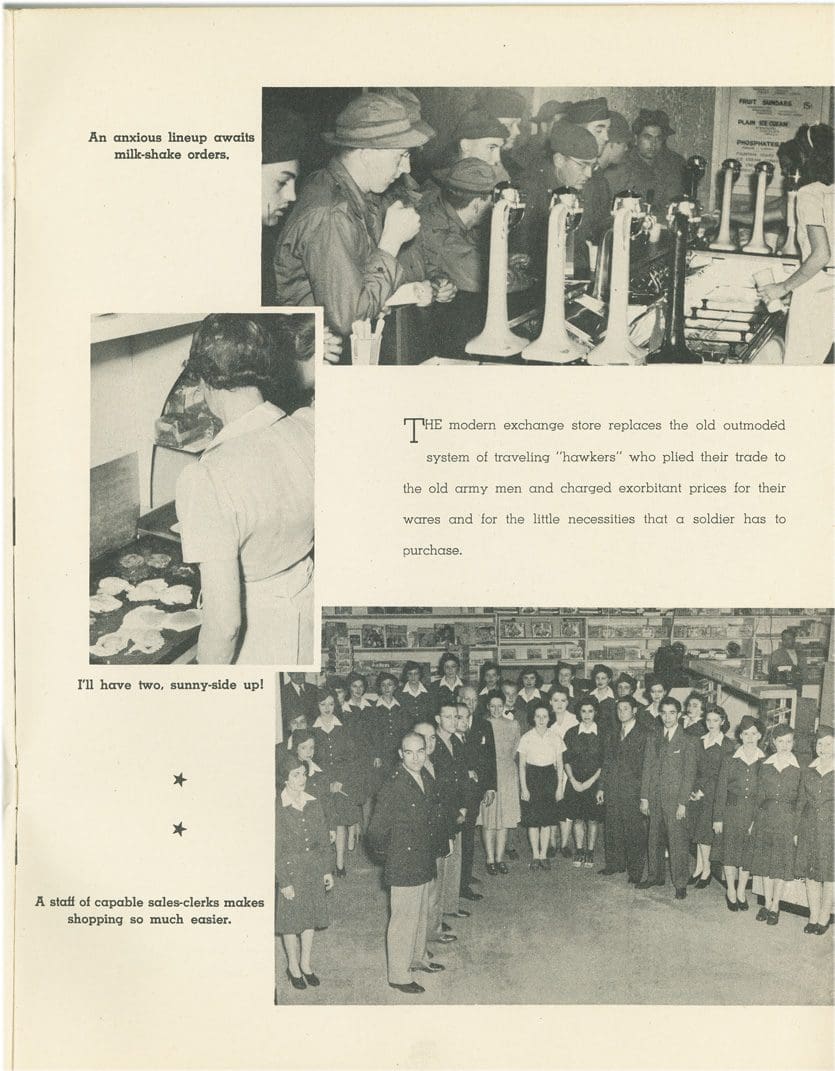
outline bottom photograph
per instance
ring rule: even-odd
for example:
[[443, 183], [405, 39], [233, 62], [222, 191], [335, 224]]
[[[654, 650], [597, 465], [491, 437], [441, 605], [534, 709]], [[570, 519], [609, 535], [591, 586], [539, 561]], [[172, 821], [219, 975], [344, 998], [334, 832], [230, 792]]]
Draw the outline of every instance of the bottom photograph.
[[454, 608], [369, 606], [322, 609], [322, 672], [279, 674], [276, 683], [275, 1004], [478, 1004], [829, 1005], [833, 998], [833, 610], [801, 608]]

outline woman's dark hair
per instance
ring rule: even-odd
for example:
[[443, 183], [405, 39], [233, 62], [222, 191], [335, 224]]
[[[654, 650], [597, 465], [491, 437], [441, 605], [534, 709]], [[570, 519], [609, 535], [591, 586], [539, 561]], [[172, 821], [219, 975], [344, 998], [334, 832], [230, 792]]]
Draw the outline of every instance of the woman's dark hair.
[[499, 681], [501, 680], [501, 670], [499, 664], [493, 661], [489, 661], [482, 664], [479, 671], [479, 676], [478, 680], [479, 688], [484, 687], [485, 683], [486, 673], [490, 670], [494, 670], [497, 674]]
[[555, 685], [551, 690], [549, 694], [549, 704], [556, 694], [564, 697], [566, 701], [570, 704], [571, 698], [566, 688], [558, 685]]
[[708, 706], [705, 716], [706, 720], [707, 714], [714, 713], [718, 714], [721, 720], [720, 729], [723, 734], [727, 733], [730, 727], [730, 722], [727, 714], [724, 708], [717, 704], [712, 704]]
[[687, 708], [691, 700], [696, 700], [700, 702], [703, 718], [708, 708], [708, 703], [707, 698], [703, 693], [693, 690], [687, 697], [684, 704], [684, 709], [687, 713]]
[[599, 673], [604, 673], [608, 678], [610, 684], [614, 676], [611, 668], [603, 664], [597, 664], [592, 667], [591, 675], [592, 683]]
[[396, 686], [398, 683], [398, 678], [392, 673], [387, 671], [380, 674], [377, 680], [376, 685], [377, 689], [380, 689], [384, 681], [388, 680], [393, 682]]
[[791, 725], [785, 722], [781, 722], [768, 730], [766, 734], [766, 742], [770, 751], [775, 753], [776, 749], [775, 741], [779, 738], [788, 735], [795, 735], [794, 730]]
[[336, 714], [339, 709], [339, 701], [334, 691], [327, 687], [317, 689], [316, 701], [318, 706], [321, 706], [328, 698], [332, 698], [334, 702], [334, 714]]
[[327, 678], [325, 687], [336, 695], [337, 690], [348, 691], [347, 684], [344, 678], [337, 676], [332, 676]]
[[438, 668], [439, 676], [443, 678], [445, 671], [445, 667], [450, 661], [455, 662], [457, 668], [460, 669], [461, 663], [459, 658], [454, 653], [448, 652], [443, 654], [439, 660]]
[[597, 721], [599, 710], [599, 704], [597, 698], [591, 694], [586, 694], [581, 698], [577, 704], [577, 713], [579, 714], [583, 706], [591, 706], [594, 711], [595, 721]]
[[559, 674], [562, 669], [569, 669], [573, 678], [576, 674], [576, 666], [566, 662], [561, 661], [556, 664], [553, 671], [554, 679], [556, 682], [559, 678]]
[[405, 684], [407, 682], [409, 673], [415, 670], [419, 672], [422, 678], [422, 670], [420, 664], [414, 661], [407, 661], [404, 665], [401, 674], [400, 680], [401, 684]]
[[662, 687], [666, 695], [668, 688], [662, 679], [656, 676], [647, 676], [645, 679], [645, 690], [648, 695], [652, 688], [657, 685]]
[[505, 697], [502, 691], [498, 688], [490, 691], [484, 696], [484, 701], [485, 709], [489, 710], [489, 706], [493, 699], [497, 698], [501, 700], [504, 706], [505, 701]]
[[835, 180], [833, 172], [833, 127], [828, 124], [804, 125], [799, 128], [794, 140], [800, 149], [802, 180], [804, 185], [813, 182], [820, 182], [826, 185], [832, 185]]
[[189, 357], [185, 367], [186, 373], [202, 380], [210, 387], [220, 390], [233, 390], [245, 387], [256, 387], [264, 393], [276, 372], [276, 354], [270, 334], [252, 317], [233, 314], [211, 314], [204, 319], [193, 336]]
[[533, 667], [530, 666], [526, 667], [519, 673], [517, 681], [517, 686], [520, 690], [523, 686], [523, 680], [526, 675], [533, 674], [535, 677], [535, 686], [537, 689], [541, 688], [543, 682], [540, 673]]
[[304, 743], [308, 740], [315, 740], [315, 736], [311, 729], [301, 729], [292, 731], [290, 739], [290, 750], [295, 754], [300, 744]]
[[546, 703], [537, 703], [533, 710], [528, 713], [527, 718], [527, 722], [530, 727], [533, 728], [535, 724], [534, 719], [536, 714], [540, 709], [546, 712], [548, 716], [548, 727], [554, 724], [556, 719], [554, 713]]
[[358, 681], [362, 683], [364, 692], [367, 691], [367, 680], [365, 676], [357, 672], [352, 672], [347, 679], [348, 690], [350, 691], [351, 686], [353, 683]]
[[765, 732], [764, 726], [760, 720], [751, 715], [745, 714], [742, 717], [736, 727], [734, 733], [736, 739], [740, 744], [742, 734], [752, 728], [755, 728], [759, 734], [761, 740]]

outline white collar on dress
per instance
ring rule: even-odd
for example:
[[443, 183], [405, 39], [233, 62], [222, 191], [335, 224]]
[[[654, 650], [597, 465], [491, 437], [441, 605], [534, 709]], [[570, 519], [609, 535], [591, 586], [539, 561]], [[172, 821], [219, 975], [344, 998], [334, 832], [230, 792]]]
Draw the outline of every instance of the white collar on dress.
[[783, 759], [782, 765], [778, 765], [778, 757], [777, 752], [765, 760], [765, 764], [773, 765], [780, 771], [789, 766], [799, 768], [799, 762], [793, 752], [789, 752]]
[[615, 698], [614, 694], [611, 688], [607, 686], [605, 689], [601, 690], [596, 689], [591, 693], [598, 698], [598, 701], [602, 701], [608, 698]]
[[446, 687], [450, 690], [457, 689], [455, 688], [463, 687], [463, 682], [460, 677], [456, 676], [455, 682], [451, 685], [449, 685], [445, 677], [439, 678], [438, 683], [439, 687], [442, 685]]
[[[316, 719], [313, 724], [313, 728], [319, 727], [323, 729], [323, 731], [328, 732], [329, 730], [325, 729], [323, 720], [320, 714]], [[333, 718], [334, 725], [341, 727], [342, 723], [334, 713]]]
[[303, 810], [306, 803], [315, 799], [316, 798], [303, 791], [301, 797], [301, 807], [297, 807], [292, 800], [287, 788], [286, 787], [282, 790], [280, 798], [283, 807], [293, 807], [298, 810]]
[[383, 696], [377, 698], [376, 706], [385, 708], [391, 710], [395, 706], [400, 706], [399, 702], [393, 696], [390, 702], [386, 702]]
[[205, 449], [204, 455], [225, 441], [260, 430], [269, 426], [286, 417], [284, 411], [271, 403], [265, 401], [249, 410], [241, 416], [224, 425], [218, 433]]
[[810, 767], [820, 771], [822, 761], [822, 757], [818, 756], [810, 763]]
[[308, 762], [310, 770], [315, 773], [322, 773], [321, 767], [316, 764], [314, 760], [305, 760]]
[[526, 697], [526, 689], [522, 688], [517, 695], [524, 697], [526, 702], [530, 702], [533, 698], [542, 699], [542, 694], [539, 688], [534, 688], [529, 696]]
[[[748, 765], [752, 765], [753, 763], [747, 763], [745, 757], [743, 747], [741, 744], [734, 753], [733, 758], [739, 758]], [[765, 759], [765, 753], [757, 746], [754, 761]]]
[[712, 746], [719, 746], [721, 747], [724, 737], [723, 735], [717, 739], [709, 743], [708, 740], [708, 735], [706, 734], [702, 739], [703, 747], [707, 749]]
[[370, 702], [364, 694], [358, 702], [354, 700], [347, 700], [343, 705], [343, 711], [346, 711], [353, 706], [363, 710], [371, 706]]
[[407, 682], [402, 689], [403, 692], [407, 692], [414, 697], [416, 697], [421, 694], [425, 694], [427, 690], [422, 682], [418, 682], [417, 689], [413, 690], [410, 682]]
[[581, 722], [577, 725], [579, 734], [591, 734], [598, 735], [598, 725], [594, 722], [587, 726]]

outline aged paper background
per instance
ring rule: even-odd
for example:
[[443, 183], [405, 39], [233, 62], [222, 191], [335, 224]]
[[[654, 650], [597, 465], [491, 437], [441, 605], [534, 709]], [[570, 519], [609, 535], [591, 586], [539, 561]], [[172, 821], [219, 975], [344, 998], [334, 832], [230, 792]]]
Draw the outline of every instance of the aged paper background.
[[[42, 10], [7, 13], [10, 129], [15, 135], [16, 238], [14, 392], [16, 532], [14, 723], [6, 724], [7, 764], [18, 758], [19, 814], [7, 819], [8, 907], [7, 989], [8, 1059], [18, 1067], [677, 1067], [819, 1067], [831, 1060], [831, 1017], [827, 1009], [550, 1008], [274, 1008], [273, 1003], [273, 672], [192, 670], [200, 679], [264, 677], [266, 688], [255, 697], [144, 695], [77, 691], [76, 678], [88, 675], [83, 616], [87, 577], [90, 313], [251, 309], [259, 288], [259, 142], [238, 147], [225, 163], [113, 162], [112, 147], [88, 143], [89, 131], [249, 131], [259, 136], [261, 85], [556, 85], [830, 84], [832, 77], [832, 10], [822, 7], [557, 8]], [[317, 390], [317, 596], [321, 603], [659, 605], [831, 605], [831, 369], [719, 369], [611, 371], [434, 368], [320, 372]], [[545, 546], [510, 563], [500, 547], [469, 554], [453, 567], [403, 569], [387, 550], [388, 530], [347, 533], [358, 499], [371, 519], [380, 488], [400, 482], [390, 469], [406, 460], [401, 415], [458, 415], [441, 407], [455, 395], [476, 415], [504, 397], [515, 407], [529, 395], [544, 410], [567, 398], [579, 408], [609, 400], [612, 414], [713, 407], [771, 409], [803, 429], [792, 444], [800, 459], [792, 477], [804, 500], [790, 535], [715, 546], [595, 533], [580, 569], [557, 570]], [[69, 928], [61, 913], [33, 907], [37, 896], [250, 896], [269, 904], [223, 928]], [[183, 769], [190, 778], [187, 794], [171, 787], [171, 775]], [[155, 670], [158, 681], [183, 679], [183, 666]], [[115, 679], [134, 681], [150, 673], [121, 671]], [[189, 827], [184, 839], [170, 835], [177, 820]]]

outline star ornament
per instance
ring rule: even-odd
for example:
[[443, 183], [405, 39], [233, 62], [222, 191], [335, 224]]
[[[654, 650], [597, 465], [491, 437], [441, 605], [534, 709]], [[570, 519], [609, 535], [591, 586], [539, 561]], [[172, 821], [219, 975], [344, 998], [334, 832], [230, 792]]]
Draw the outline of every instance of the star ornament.
[[174, 784], [182, 787], [187, 779], [182, 772], [174, 776]]
[[187, 828], [181, 822], [174, 825], [173, 829], [173, 833], [178, 835], [182, 837], [183, 833]]

